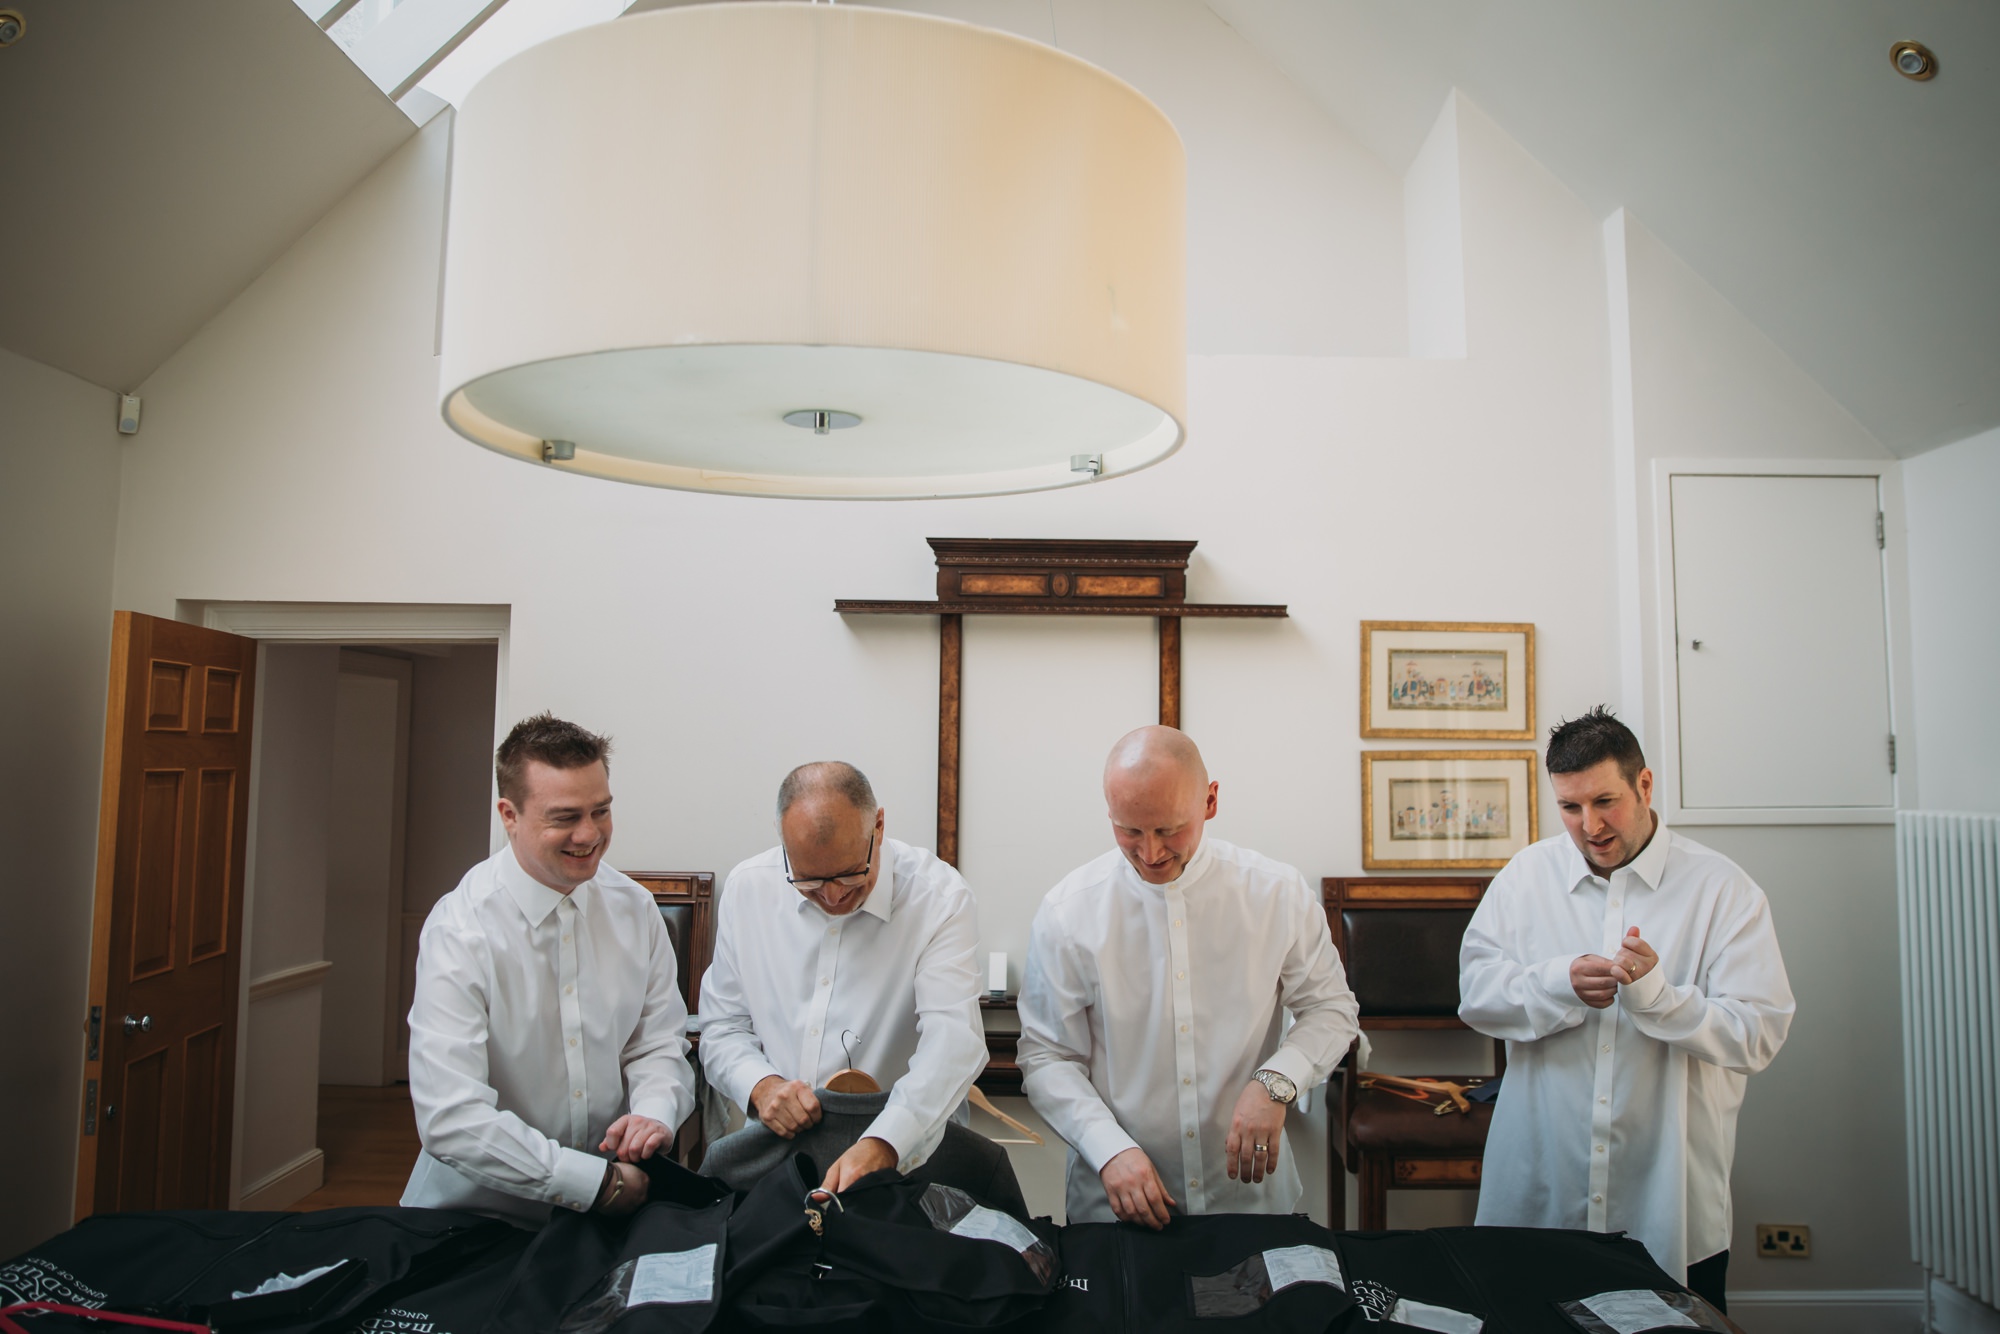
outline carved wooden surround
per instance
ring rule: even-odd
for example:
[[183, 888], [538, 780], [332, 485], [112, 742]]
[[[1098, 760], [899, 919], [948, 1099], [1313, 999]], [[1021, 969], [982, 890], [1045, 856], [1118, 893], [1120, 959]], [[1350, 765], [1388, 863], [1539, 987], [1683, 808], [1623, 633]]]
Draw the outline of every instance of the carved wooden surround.
[[958, 857], [962, 619], [963, 615], [1142, 615], [1156, 618], [1159, 628], [1159, 721], [1165, 725], [1180, 725], [1182, 617], [1281, 618], [1289, 615], [1286, 605], [1187, 603], [1185, 567], [1197, 542], [930, 538], [937, 565], [936, 601], [836, 600], [835, 611], [842, 614], [918, 614], [939, 616], [940, 664], [937, 855], [954, 866]]

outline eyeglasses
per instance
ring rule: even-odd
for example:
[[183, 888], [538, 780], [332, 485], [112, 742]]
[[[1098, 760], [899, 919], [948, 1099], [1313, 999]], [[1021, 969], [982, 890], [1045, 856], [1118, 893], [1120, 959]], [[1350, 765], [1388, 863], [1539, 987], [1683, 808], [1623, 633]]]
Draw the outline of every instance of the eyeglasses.
[[781, 855], [784, 861], [785, 879], [797, 890], [807, 893], [815, 892], [831, 884], [843, 889], [854, 889], [864, 886], [872, 869], [872, 856], [875, 843], [875, 834], [871, 832], [866, 860], [859, 871], [831, 877], [817, 878], [796, 878], [791, 875], [788, 852], [781, 841]]

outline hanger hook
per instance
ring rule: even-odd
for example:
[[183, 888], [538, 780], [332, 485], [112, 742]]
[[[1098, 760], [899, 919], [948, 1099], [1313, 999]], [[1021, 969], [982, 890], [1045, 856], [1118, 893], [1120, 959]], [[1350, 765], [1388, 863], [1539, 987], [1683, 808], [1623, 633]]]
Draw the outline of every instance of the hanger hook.
[[854, 1062], [849, 1043], [850, 1036], [858, 1043], [859, 1035], [850, 1030], [844, 1029], [840, 1039], [843, 1052], [843, 1057], [849, 1069], [854, 1068]]

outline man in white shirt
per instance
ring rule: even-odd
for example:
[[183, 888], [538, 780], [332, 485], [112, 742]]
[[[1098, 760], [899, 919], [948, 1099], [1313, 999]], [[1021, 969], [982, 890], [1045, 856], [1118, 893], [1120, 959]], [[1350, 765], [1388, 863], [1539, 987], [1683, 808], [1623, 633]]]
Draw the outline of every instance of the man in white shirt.
[[779, 845], [740, 864], [730, 873], [719, 902], [716, 950], [703, 982], [700, 1058], [708, 1081], [724, 1096], [786, 1139], [821, 1120], [815, 1089], [844, 1067], [862, 1070], [890, 1092], [887, 1104], [861, 1139], [829, 1166], [823, 1184], [836, 1192], [877, 1169], [913, 1170], [930, 1155], [988, 1059], [977, 997], [977, 906], [963, 877], [928, 851], [885, 837], [885, 816], [866, 777], [848, 763], [826, 762], [801, 766], [784, 779], [777, 802]]
[[1546, 762], [1567, 831], [1524, 849], [1496, 876], [1466, 931], [1461, 950], [1461, 1017], [1480, 1033], [1508, 1040], [1508, 1062], [1487, 1145], [1477, 1223], [1628, 1232], [1644, 1243], [1659, 1264], [1719, 1308], [1724, 1306], [1735, 1124], [1748, 1075], [1768, 1066], [1785, 1039], [1795, 1008], [1765, 895], [1750, 877], [1724, 856], [1669, 831], [1650, 808], [1653, 777], [1630, 730], [1601, 707], [1553, 729]]
[[1119, 1219], [1162, 1229], [1176, 1207], [1192, 1212], [1291, 1213], [1303, 1190], [1284, 1142], [1284, 1116], [1300, 1090], [1322, 1083], [1358, 1033], [1357, 1008], [1317, 897], [1298, 870], [1202, 834], [1217, 810], [1218, 791], [1192, 741], [1172, 727], [1145, 727], [1120, 740], [1107, 762], [1103, 785], [1116, 848], [1071, 873], [1048, 894], [1035, 917], [1020, 1004], [1019, 1062], [1030, 1102], [1068, 1143], [1067, 1220], [1073, 1223]]
[[626, 1214], [644, 1202], [648, 1179], [636, 1163], [668, 1145], [695, 1102], [676, 959], [655, 903], [643, 887], [601, 862], [612, 832], [607, 740], [545, 713], [516, 725], [499, 749], [495, 766], [508, 845], [469, 872], [433, 909], [422, 932], [410, 1026], [409, 1087], [423, 1148], [401, 1201], [403, 1205], [468, 1209], [538, 1226], [557, 1208]]

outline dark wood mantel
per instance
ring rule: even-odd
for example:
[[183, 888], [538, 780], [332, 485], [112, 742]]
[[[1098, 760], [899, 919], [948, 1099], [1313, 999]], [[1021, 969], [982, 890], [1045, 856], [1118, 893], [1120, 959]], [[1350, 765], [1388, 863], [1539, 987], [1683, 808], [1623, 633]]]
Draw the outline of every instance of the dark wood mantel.
[[914, 614], [939, 616], [940, 660], [937, 856], [955, 866], [958, 857], [962, 625], [964, 615], [1151, 616], [1159, 624], [1159, 722], [1178, 727], [1181, 719], [1181, 620], [1186, 617], [1283, 618], [1289, 614], [1286, 605], [1193, 603], [1186, 601], [1186, 569], [1195, 541], [995, 539], [930, 538], [937, 565], [937, 599], [930, 601], [838, 599], [834, 609], [841, 614]]

